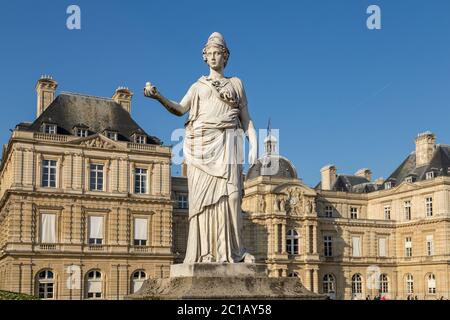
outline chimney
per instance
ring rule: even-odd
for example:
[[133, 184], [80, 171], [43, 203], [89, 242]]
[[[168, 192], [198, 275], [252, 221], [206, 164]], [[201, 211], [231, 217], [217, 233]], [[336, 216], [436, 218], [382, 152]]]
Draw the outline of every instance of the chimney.
[[416, 147], [416, 152], [415, 150], [416, 158], [416, 167], [427, 165], [431, 160], [433, 155], [436, 148], [436, 138], [434, 134], [428, 131], [418, 135], [415, 141]]
[[181, 164], [181, 176], [183, 177], [187, 177], [187, 165], [185, 160], [183, 160], [183, 162]]
[[383, 185], [385, 181], [383, 177], [380, 177], [376, 179], [375, 182], [377, 185]]
[[333, 165], [327, 165], [321, 169], [321, 189], [324, 190], [331, 190], [331, 189], [335, 182], [337, 177], [336, 174], [336, 167]]
[[52, 77], [47, 75], [43, 75], [37, 82], [36, 86], [37, 98], [37, 112], [36, 114], [38, 118], [55, 99], [55, 92], [58, 86], [58, 84]]
[[359, 169], [355, 174], [356, 176], [365, 178], [366, 179], [369, 181], [371, 181], [372, 177], [372, 173], [370, 169], [366, 168], [361, 168], [363, 169]]
[[116, 89], [115, 93], [112, 98], [115, 102], [119, 104], [129, 113], [131, 113], [131, 102], [133, 95], [133, 94], [128, 88], [124, 87], [120, 87]]

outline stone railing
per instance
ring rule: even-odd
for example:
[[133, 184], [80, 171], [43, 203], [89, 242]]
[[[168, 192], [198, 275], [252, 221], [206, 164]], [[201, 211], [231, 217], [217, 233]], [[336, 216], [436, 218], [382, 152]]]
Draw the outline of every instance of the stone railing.
[[89, 251], [104, 251], [105, 249], [106, 248], [102, 245], [89, 245], [88, 248]]
[[44, 141], [65, 142], [69, 141], [68, 140], [68, 136], [64, 135], [53, 134], [39, 133], [38, 134], [37, 132], [33, 134], [33, 138], [37, 140]]
[[47, 251], [52, 251], [56, 250], [56, 245], [54, 244], [40, 244], [39, 247], [40, 250]]
[[133, 143], [129, 142], [131, 143], [128, 143], [128, 148], [135, 150], [146, 151], [157, 151], [157, 149], [155, 145], [143, 144]]
[[134, 246], [133, 248], [133, 252], [140, 253], [145, 253], [149, 252], [149, 248], [146, 246]]

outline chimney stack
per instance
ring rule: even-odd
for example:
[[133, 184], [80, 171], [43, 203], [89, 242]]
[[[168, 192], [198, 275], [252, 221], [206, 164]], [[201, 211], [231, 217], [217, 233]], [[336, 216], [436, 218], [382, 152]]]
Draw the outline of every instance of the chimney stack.
[[327, 165], [321, 169], [321, 189], [324, 190], [331, 190], [331, 189], [335, 182], [337, 177], [336, 172], [337, 171], [335, 166], [333, 165]]
[[181, 164], [181, 177], [187, 177], [187, 165], [185, 160], [183, 160]]
[[365, 178], [369, 181], [371, 181], [372, 177], [372, 173], [370, 169], [366, 168], [361, 168], [363, 169], [359, 169], [355, 174], [357, 176]]
[[119, 104], [129, 113], [131, 113], [131, 99], [132, 101], [133, 93], [126, 87], [120, 87], [116, 89], [115, 93], [112, 98], [115, 102]]
[[436, 138], [434, 134], [429, 131], [417, 135], [415, 142], [416, 146], [415, 156], [416, 154], [416, 167], [423, 166], [429, 164], [436, 148]]
[[47, 75], [43, 75], [37, 82], [36, 86], [37, 98], [37, 117], [39, 117], [53, 101], [55, 98], [55, 94], [58, 84], [52, 77]]

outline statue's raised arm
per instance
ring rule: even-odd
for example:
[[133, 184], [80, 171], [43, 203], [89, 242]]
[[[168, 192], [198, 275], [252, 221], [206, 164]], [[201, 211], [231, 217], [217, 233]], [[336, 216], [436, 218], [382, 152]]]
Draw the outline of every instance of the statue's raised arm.
[[147, 82], [145, 87], [144, 90], [144, 95], [147, 97], [157, 100], [170, 112], [175, 115], [180, 116], [184, 115], [189, 109], [189, 101], [185, 101], [185, 99], [180, 103], [170, 100], [166, 98], [161, 94], [159, 92], [155, 86], [154, 86], [149, 82]]

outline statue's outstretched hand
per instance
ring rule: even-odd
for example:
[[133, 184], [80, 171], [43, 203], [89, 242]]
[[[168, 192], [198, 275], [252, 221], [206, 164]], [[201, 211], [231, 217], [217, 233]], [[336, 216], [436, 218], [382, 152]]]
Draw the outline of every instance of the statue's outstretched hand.
[[155, 99], [158, 99], [159, 95], [160, 96], [158, 91], [156, 87], [154, 86], [149, 82], [147, 82], [145, 87], [144, 90], [144, 95], [147, 97]]

